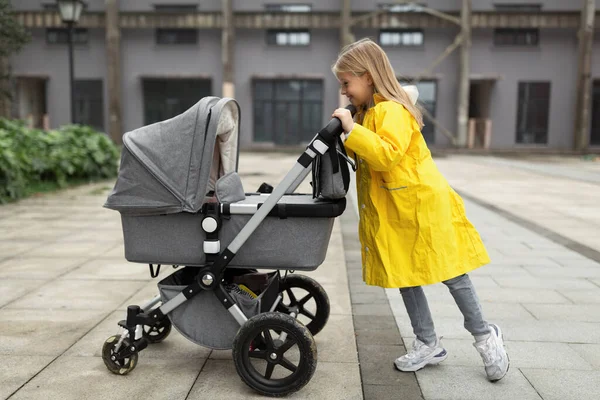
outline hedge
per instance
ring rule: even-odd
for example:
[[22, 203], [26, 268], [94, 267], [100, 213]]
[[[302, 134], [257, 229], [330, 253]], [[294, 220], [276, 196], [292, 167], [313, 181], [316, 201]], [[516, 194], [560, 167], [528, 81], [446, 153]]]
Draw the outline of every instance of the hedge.
[[92, 181], [116, 176], [120, 151], [106, 135], [86, 126], [68, 125], [56, 130], [45, 131], [27, 128], [23, 122], [0, 118], [0, 203], [4, 203], [24, 197], [32, 186], [49, 183], [64, 187], [73, 182]]

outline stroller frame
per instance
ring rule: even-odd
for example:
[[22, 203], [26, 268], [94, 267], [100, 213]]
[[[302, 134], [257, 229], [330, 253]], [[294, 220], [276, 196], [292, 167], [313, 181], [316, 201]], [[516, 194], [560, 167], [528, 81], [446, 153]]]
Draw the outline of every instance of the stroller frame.
[[[224, 204], [220, 204], [220, 210], [212, 210], [212, 214], [222, 212], [225, 205], [231, 214], [254, 214], [225, 249], [216, 255], [212, 264], [201, 267], [194, 282], [188, 285], [177, 295], [160, 306], [154, 307], [162, 301], [159, 294], [142, 306], [132, 305], [128, 306], [126, 320], [118, 322], [124, 331], [110, 353], [112, 360], [122, 360], [135, 355], [148, 346], [148, 341], [144, 336], [143, 326], [148, 326], [152, 327], [164, 320], [169, 313], [203, 291], [213, 291], [220, 302], [241, 326], [248, 322], [248, 318], [222, 284], [225, 269], [231, 262], [238, 251], [269, 214], [285, 194], [293, 193], [309, 173], [314, 159], [318, 156], [324, 155], [330, 147], [335, 148], [336, 138], [342, 133], [341, 122], [335, 117], [322, 129], [316, 134], [292, 168], [260, 207], [250, 207]], [[274, 311], [283, 296], [279, 293], [269, 311]], [[282, 329], [279, 340], [285, 341], [286, 333]], [[289, 313], [292, 318], [298, 316], [293, 312]], [[211, 218], [210, 210], [205, 218]], [[278, 396], [282, 393], [270, 393]], [[347, 107], [354, 111], [352, 106]], [[126, 346], [122, 344], [127, 340]]]

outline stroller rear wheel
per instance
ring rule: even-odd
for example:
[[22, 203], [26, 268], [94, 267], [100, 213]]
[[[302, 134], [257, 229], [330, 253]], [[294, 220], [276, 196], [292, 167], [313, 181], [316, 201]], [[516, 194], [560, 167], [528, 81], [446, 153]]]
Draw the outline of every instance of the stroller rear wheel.
[[276, 308], [276, 311], [288, 314], [295, 312], [297, 319], [305, 325], [314, 336], [324, 328], [328, 320], [330, 312], [330, 305], [328, 295], [320, 284], [308, 276], [291, 274], [280, 281], [280, 288], [283, 298]]
[[[102, 357], [105, 365], [113, 374], [125, 375], [132, 371], [136, 367], [138, 359], [138, 354], [136, 353], [131, 354], [127, 357], [119, 359], [118, 355], [114, 350], [115, 346], [121, 338], [121, 335], [115, 335], [108, 338], [105, 342], [102, 349]], [[120, 348], [126, 348], [131, 345], [131, 344], [128, 338], [124, 338]]]
[[[240, 328], [234, 340], [232, 356], [238, 373], [243, 381], [249, 386], [263, 395], [276, 396], [283, 396], [297, 391], [308, 383], [316, 370], [317, 358], [316, 344], [312, 335], [308, 329], [293, 317], [277, 312], [267, 312], [252, 317]], [[258, 342], [263, 343], [258, 348], [254, 345]]]
[[149, 343], [154, 344], [162, 342], [169, 335], [171, 331], [172, 325], [168, 317], [164, 317], [166, 318], [152, 326], [148, 325], [143, 325], [143, 336]]

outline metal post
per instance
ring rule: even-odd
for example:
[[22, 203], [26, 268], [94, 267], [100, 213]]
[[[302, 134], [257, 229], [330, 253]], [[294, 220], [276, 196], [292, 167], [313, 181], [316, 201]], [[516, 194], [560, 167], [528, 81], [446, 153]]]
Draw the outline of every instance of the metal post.
[[581, 17], [581, 27], [579, 32], [578, 65], [577, 87], [576, 92], [577, 96], [575, 112], [574, 145], [574, 149], [578, 151], [583, 151], [589, 143], [590, 116], [592, 83], [591, 76], [591, 70], [595, 15], [595, 0], [584, 0], [584, 6]]
[[[340, 47], [342, 48], [351, 43], [354, 42], [354, 37], [351, 32], [352, 21], [351, 16], [351, 0], [341, 0], [342, 4], [340, 15]], [[340, 92], [339, 97], [339, 107], [344, 107], [348, 102], [346, 98]]]
[[122, 144], [122, 132], [121, 91], [120, 31], [119, 22], [119, 9], [118, 0], [106, 0], [106, 39], [107, 69], [108, 114], [109, 116], [108, 123], [109, 134], [115, 144]]
[[75, 124], [75, 96], [74, 73], [74, 66], [73, 43], [73, 22], [67, 22], [68, 40], [69, 66], [69, 73], [70, 95], [70, 111], [71, 109], [70, 122]]
[[233, 62], [234, 56], [234, 32], [235, 34], [233, 15], [232, 0], [222, 0], [223, 25], [222, 30], [222, 54], [223, 76], [223, 82], [222, 97], [228, 97], [233, 98], [235, 93], [234, 78], [234, 66]]
[[457, 124], [457, 145], [464, 148], [467, 144], [468, 120], [470, 80], [469, 78], [470, 72], [470, 57], [471, 35], [471, 0], [462, 0], [461, 18], [462, 46], [460, 56], [460, 67], [459, 80], [458, 101]]

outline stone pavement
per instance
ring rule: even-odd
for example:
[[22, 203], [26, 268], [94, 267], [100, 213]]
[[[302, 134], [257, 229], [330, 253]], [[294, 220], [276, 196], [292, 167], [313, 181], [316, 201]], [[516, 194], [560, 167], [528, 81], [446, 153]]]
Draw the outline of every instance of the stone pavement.
[[[580, 166], [576, 163], [546, 167], [542, 172], [533, 170], [543, 164], [520, 160], [526, 167], [484, 157], [454, 156], [435, 160], [452, 185], [466, 196], [467, 215], [485, 238], [493, 263], [472, 273], [487, 318], [502, 326], [512, 362], [508, 377], [494, 385], [486, 381], [481, 361], [462, 325], [461, 317], [444, 285], [426, 287], [438, 333], [442, 335], [450, 356], [443, 364], [408, 375], [393, 371], [392, 362], [412, 341], [410, 325], [397, 291], [368, 287], [360, 282], [360, 259], [356, 235], [356, 203], [351, 192], [348, 211], [336, 222], [326, 261], [317, 271], [309, 273], [325, 287], [332, 305], [330, 321], [317, 338], [319, 364], [311, 383], [290, 398], [307, 399], [545, 399], [600, 399], [600, 263], [573, 250], [579, 242], [591, 257], [600, 251], [599, 232], [600, 186], [591, 179], [571, 179]], [[107, 182], [38, 197], [0, 207], [0, 399], [103, 399], [121, 397], [148, 399], [221, 399], [258, 398], [238, 377], [229, 352], [204, 349], [191, 343], [174, 330], [166, 341], [142, 351], [136, 370], [124, 377], [109, 374], [99, 355], [103, 340], [117, 332], [116, 322], [123, 318], [126, 305], [142, 302], [156, 293], [156, 281], [150, 278], [145, 265], [127, 263], [124, 258], [119, 213], [100, 208], [113, 182]], [[294, 162], [298, 155], [241, 153], [239, 169], [247, 191], [255, 190], [261, 182], [277, 183]], [[548, 232], [559, 234], [560, 244], [548, 239]], [[593, 175], [595, 166], [587, 164], [585, 169]], [[306, 181], [302, 191], [310, 190]]]

